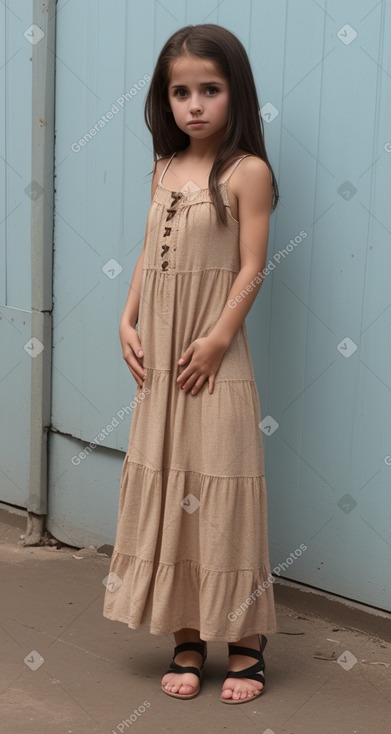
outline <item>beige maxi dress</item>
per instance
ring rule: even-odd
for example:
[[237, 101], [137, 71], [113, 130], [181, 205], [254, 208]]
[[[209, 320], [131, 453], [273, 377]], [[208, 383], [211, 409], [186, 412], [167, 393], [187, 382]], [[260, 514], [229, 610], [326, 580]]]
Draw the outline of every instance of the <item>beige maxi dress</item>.
[[143, 387], [137, 386], [127, 451], [122, 468], [116, 537], [104, 599], [103, 616], [122, 622], [135, 629], [147, 623], [151, 634], [170, 634], [182, 628], [199, 629], [201, 639], [234, 642], [247, 635], [277, 631], [268, 552], [267, 505], [260, 407], [245, 322], [239, 329], [225, 353], [216, 376], [213, 394], [209, 394], [207, 380], [196, 395], [181, 390], [176, 380], [183, 369], [176, 364], [183, 351], [196, 339], [208, 335], [220, 316], [240, 267], [239, 223], [232, 217], [227, 190], [229, 177], [219, 185], [227, 209], [228, 227], [219, 223], [208, 189], [172, 191], [161, 184], [171, 156], [156, 188], [147, 220], [138, 328], [147, 374]]

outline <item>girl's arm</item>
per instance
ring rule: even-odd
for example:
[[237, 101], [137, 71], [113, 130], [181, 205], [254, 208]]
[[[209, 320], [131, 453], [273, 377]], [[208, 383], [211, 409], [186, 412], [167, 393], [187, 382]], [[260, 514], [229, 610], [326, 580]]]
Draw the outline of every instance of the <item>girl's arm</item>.
[[266, 265], [269, 230], [269, 224], [273, 193], [269, 168], [265, 162], [258, 158], [246, 159], [245, 165], [238, 167], [235, 188], [232, 186], [238, 200], [240, 229], [240, 258], [241, 268], [230, 290], [227, 301], [219, 318], [208, 336], [228, 348], [234, 336], [245, 319], [259, 291], [264, 278], [259, 275]]
[[247, 158], [233, 175], [231, 187], [238, 199], [240, 228], [240, 269], [230, 290], [227, 301], [219, 318], [207, 336], [194, 340], [179, 358], [178, 365], [185, 367], [177, 380], [178, 386], [186, 392], [197, 393], [207, 379], [209, 383], [209, 393], [213, 392], [215, 379], [220, 363], [234, 336], [247, 315], [263, 281], [259, 274], [264, 268], [266, 263], [270, 217], [273, 193], [269, 166], [259, 158]]
[[[139, 386], [142, 387], [146, 374], [142, 365], [143, 357], [142, 346], [137, 332], [135, 328], [138, 320], [140, 296], [142, 279], [144, 256], [146, 237], [144, 237], [144, 242], [143, 247], [135, 266], [125, 306], [120, 320], [119, 331], [123, 353], [123, 357]], [[162, 165], [159, 160], [155, 165], [151, 186], [151, 204], [153, 198]]]
[[123, 323], [132, 326], [134, 329], [138, 320], [139, 305], [144, 255], [144, 245], [135, 266], [127, 298], [120, 322], [120, 326]]

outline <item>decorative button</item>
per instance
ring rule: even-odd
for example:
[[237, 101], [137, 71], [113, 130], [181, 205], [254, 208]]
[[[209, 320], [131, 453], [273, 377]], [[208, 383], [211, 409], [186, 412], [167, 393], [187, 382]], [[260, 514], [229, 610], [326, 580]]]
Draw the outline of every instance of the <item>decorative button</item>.
[[[170, 221], [174, 217], [177, 210], [175, 206], [179, 201], [182, 197], [182, 193], [178, 192], [170, 192], [173, 200], [170, 206], [167, 211], [166, 221]], [[172, 227], [165, 226], [164, 229], [163, 238], [169, 237], [171, 235]], [[169, 246], [164, 244], [162, 247], [161, 257], [164, 257], [167, 253], [169, 249]], [[165, 259], [162, 263], [162, 270], [166, 271], [169, 266], [169, 261]], [[177, 250], [174, 247], [173, 250]]]

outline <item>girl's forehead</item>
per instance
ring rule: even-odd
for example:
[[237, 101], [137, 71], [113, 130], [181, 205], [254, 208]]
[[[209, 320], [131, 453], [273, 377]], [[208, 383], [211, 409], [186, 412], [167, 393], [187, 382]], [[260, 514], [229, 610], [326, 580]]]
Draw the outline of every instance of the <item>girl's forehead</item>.
[[179, 80], [183, 81], [185, 78], [189, 80], [198, 80], [201, 82], [206, 82], [219, 79], [224, 81], [224, 79], [217, 65], [213, 59], [191, 56], [180, 56], [171, 63], [169, 69], [169, 77], [171, 82], [175, 84], [175, 80]]

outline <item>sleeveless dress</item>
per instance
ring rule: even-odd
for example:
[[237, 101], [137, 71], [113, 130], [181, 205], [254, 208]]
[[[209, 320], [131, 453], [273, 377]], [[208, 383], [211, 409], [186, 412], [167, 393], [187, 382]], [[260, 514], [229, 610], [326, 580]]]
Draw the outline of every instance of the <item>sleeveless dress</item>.
[[162, 173], [148, 214], [137, 329], [144, 354], [143, 365], [147, 372], [143, 387], [137, 386], [127, 451], [122, 467], [116, 538], [104, 595], [103, 616], [135, 628], [148, 623], [150, 634], [169, 634], [183, 628], [199, 629], [201, 639], [236, 642], [246, 635], [276, 632], [276, 624], [272, 580], [270, 573], [267, 526], [267, 504], [260, 408], [245, 322], [240, 327], [223, 356], [211, 395], [206, 381], [196, 395], [181, 390], [176, 380], [183, 368], [176, 364], [183, 351], [196, 339], [208, 335], [220, 316], [240, 267], [239, 223], [232, 217], [227, 190], [229, 178], [244, 156], [237, 161], [227, 180], [219, 185], [227, 211], [228, 227], [219, 222], [208, 189], [171, 191], [161, 183], [175, 152]]

